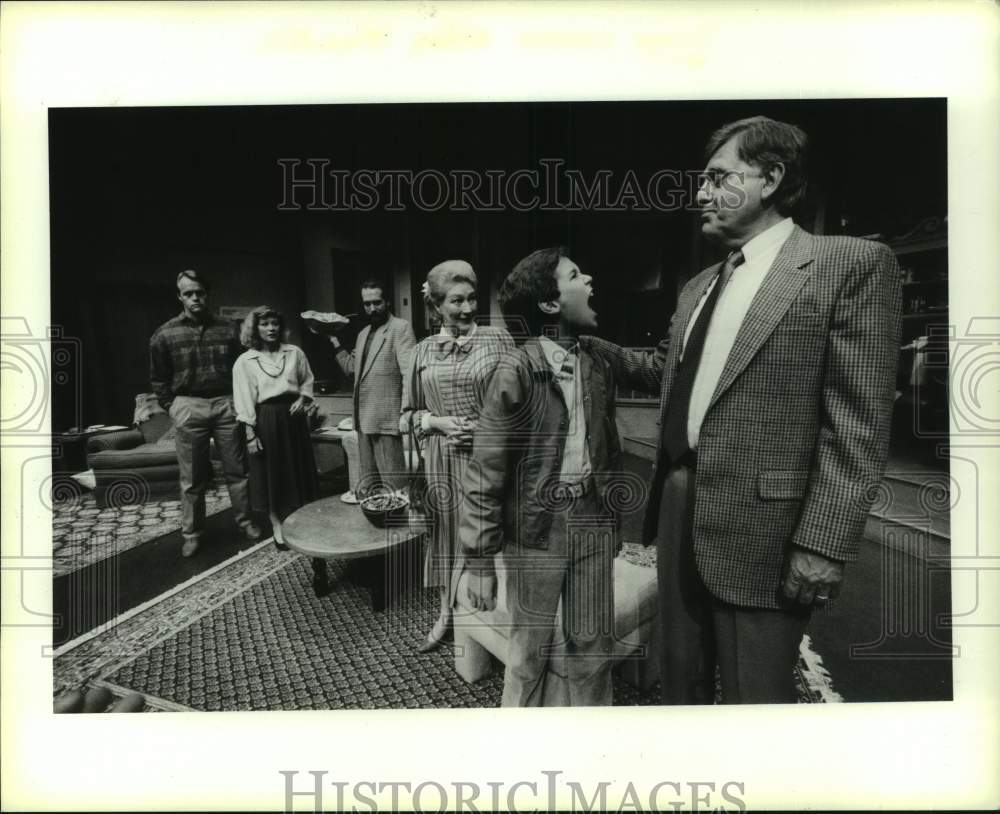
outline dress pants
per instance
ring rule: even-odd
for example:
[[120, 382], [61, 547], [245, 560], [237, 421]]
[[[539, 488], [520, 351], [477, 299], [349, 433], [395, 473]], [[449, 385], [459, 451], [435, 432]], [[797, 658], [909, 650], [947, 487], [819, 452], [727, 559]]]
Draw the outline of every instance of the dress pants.
[[658, 585], [661, 642], [660, 659], [662, 698], [664, 704], [712, 704], [715, 697], [715, 668], [719, 669], [723, 703], [796, 703], [794, 672], [799, 646], [809, 618], [809, 611], [747, 608], [724, 603], [711, 595], [698, 573], [694, 557], [692, 527], [695, 502], [695, 470], [687, 466], [673, 465], [664, 478], [657, 531]]
[[348, 474], [348, 485], [349, 491], [356, 493], [357, 489], [359, 473], [359, 452], [358, 433], [352, 430], [344, 435], [342, 441], [342, 446], [346, 459]]
[[402, 439], [401, 435], [369, 434], [357, 430], [357, 437], [359, 460], [359, 471], [356, 492], [359, 499], [382, 487], [395, 491], [403, 489], [407, 482], [407, 469], [404, 456]]
[[212, 467], [210, 457], [210, 440], [214, 438], [221, 461], [236, 522], [243, 528], [251, 522], [248, 491], [248, 476], [244, 432], [238, 424], [231, 395], [209, 398], [177, 395], [170, 406], [169, 414], [176, 427], [175, 444], [180, 472], [182, 532], [185, 539], [198, 539], [203, 535], [205, 520], [205, 492], [212, 478]]
[[[614, 589], [613, 566], [616, 545], [614, 524], [600, 516], [592, 488], [589, 494], [571, 500], [567, 509], [554, 513], [547, 549], [543, 550], [510, 541], [505, 548], [503, 560], [507, 578], [506, 600], [510, 623], [502, 706], [542, 706], [550, 654], [559, 643], [565, 646], [570, 706], [607, 706], [612, 702], [612, 682], [611, 678], [614, 612]], [[562, 602], [562, 626], [557, 630], [555, 624], [560, 598]]]

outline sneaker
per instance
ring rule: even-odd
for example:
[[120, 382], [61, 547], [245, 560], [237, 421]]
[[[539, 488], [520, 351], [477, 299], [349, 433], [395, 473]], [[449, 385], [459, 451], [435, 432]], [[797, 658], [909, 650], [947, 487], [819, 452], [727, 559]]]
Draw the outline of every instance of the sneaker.
[[254, 523], [251, 522], [242, 527], [242, 533], [247, 540], [255, 542], [260, 540], [262, 536], [260, 528]]
[[185, 538], [183, 544], [181, 552], [183, 558], [187, 558], [192, 557], [197, 551], [199, 547], [199, 538]]
[[344, 493], [340, 496], [340, 500], [345, 503], [354, 505], [360, 502], [356, 495], [354, 491], [349, 491]]

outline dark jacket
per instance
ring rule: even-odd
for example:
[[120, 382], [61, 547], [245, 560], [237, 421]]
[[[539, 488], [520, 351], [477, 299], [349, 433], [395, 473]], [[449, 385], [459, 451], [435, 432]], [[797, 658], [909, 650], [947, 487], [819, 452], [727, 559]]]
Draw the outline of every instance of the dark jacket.
[[[516, 539], [521, 546], [547, 549], [553, 510], [560, 504], [551, 487], [559, 482], [568, 424], [568, 411], [561, 391], [537, 339], [530, 339], [520, 348], [507, 353], [492, 378], [475, 436], [473, 453], [468, 472], [459, 535], [470, 568], [492, 567], [492, 556], [502, 549], [505, 542]], [[590, 458], [598, 499], [607, 511], [613, 512], [620, 497], [618, 490], [620, 447], [614, 416], [615, 388], [610, 362], [581, 348], [578, 367], [582, 376]]]

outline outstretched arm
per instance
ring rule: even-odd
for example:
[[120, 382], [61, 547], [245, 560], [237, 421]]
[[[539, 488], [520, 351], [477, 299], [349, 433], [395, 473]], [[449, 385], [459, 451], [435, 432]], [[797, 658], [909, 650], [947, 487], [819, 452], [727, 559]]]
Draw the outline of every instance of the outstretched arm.
[[611, 364], [617, 385], [654, 394], [659, 394], [667, 352], [669, 348], [669, 331], [668, 336], [663, 339], [653, 351], [639, 351], [629, 350], [607, 340], [591, 336], [581, 336], [580, 343], [602, 356]]
[[350, 379], [354, 377], [356, 365], [356, 355], [355, 351], [348, 352], [341, 344], [339, 340], [336, 336], [330, 336], [329, 340], [334, 349], [335, 360], [345, 375]]

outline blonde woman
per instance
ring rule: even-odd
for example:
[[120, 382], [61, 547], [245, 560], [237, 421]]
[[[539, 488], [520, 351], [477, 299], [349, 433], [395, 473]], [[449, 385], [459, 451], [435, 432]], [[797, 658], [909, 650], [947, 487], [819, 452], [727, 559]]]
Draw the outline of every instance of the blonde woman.
[[515, 347], [506, 329], [477, 324], [476, 274], [466, 261], [452, 260], [439, 264], [430, 271], [423, 289], [425, 303], [434, 320], [440, 322], [440, 331], [421, 341], [414, 350], [404, 398], [401, 426], [405, 432], [413, 425], [424, 450], [428, 489], [427, 502], [433, 525], [424, 570], [424, 585], [440, 590], [440, 610], [438, 619], [418, 650], [428, 653], [450, 639], [455, 589], [463, 567], [457, 537], [458, 514], [462, 497], [462, 487], [472, 447], [472, 437], [490, 378], [504, 354]]
[[252, 309], [242, 324], [241, 341], [249, 349], [238, 358], [233, 368], [234, 400], [238, 419], [245, 428], [250, 464], [250, 488], [251, 508], [269, 514], [277, 548], [285, 550], [282, 523], [292, 512], [318, 497], [318, 481], [307, 416], [313, 411], [313, 374], [304, 353], [296, 346], [282, 342], [286, 326], [282, 314], [268, 305]]

